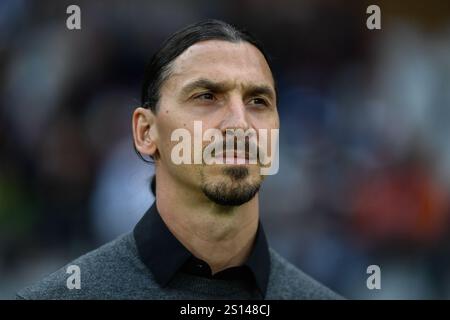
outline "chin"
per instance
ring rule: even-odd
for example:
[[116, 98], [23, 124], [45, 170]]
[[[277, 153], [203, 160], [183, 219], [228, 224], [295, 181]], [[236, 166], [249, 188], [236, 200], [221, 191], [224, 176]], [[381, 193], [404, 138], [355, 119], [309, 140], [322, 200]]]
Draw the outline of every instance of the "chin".
[[216, 175], [206, 174], [202, 175], [201, 187], [204, 194], [214, 203], [224, 206], [239, 206], [253, 199], [259, 190], [262, 180], [260, 175], [250, 175], [248, 168], [233, 165], [220, 168], [221, 173]]

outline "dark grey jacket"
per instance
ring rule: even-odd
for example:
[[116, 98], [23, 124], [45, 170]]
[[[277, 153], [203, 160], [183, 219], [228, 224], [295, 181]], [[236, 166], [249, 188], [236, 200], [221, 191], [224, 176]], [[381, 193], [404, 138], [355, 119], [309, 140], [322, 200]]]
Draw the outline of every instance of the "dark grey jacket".
[[[140, 260], [132, 232], [128, 233], [105, 245], [91, 252], [84, 255], [37, 283], [20, 291], [17, 295], [17, 299], [252, 299], [257, 296], [240, 283], [236, 281], [211, 279], [181, 273], [177, 273], [168, 286], [162, 287], [158, 285], [150, 271]], [[340, 299], [341, 297], [308, 276], [291, 264], [270, 248], [270, 273], [266, 299]], [[66, 282], [71, 275], [66, 272], [69, 265], [77, 265], [80, 269], [80, 289], [75, 288], [69, 289]]]

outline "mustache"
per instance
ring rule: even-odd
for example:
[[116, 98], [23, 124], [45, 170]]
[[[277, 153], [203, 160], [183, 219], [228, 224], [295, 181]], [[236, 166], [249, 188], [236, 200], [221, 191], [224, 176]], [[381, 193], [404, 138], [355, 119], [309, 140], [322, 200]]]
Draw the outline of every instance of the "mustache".
[[[263, 157], [262, 151], [259, 147], [258, 144], [246, 137], [244, 141], [241, 141], [244, 139], [239, 139], [236, 137], [231, 138], [225, 138], [213, 143], [211, 155], [214, 157], [218, 154], [225, 156], [228, 155], [233, 154], [236, 156], [245, 156], [246, 159], [257, 159]], [[228, 143], [231, 147], [231, 150], [227, 145]], [[216, 150], [218, 151], [216, 154]]]

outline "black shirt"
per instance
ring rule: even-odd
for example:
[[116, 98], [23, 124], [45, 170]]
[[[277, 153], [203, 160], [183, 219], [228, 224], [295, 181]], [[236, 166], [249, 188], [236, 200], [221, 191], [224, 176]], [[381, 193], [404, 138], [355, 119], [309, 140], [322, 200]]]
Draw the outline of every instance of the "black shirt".
[[245, 264], [240, 266], [228, 268], [212, 275], [211, 270], [208, 264], [192, 255], [178, 240], [169, 230], [160, 216], [155, 202], [141, 219], [135, 227], [133, 232], [140, 257], [144, 264], [150, 269], [159, 285], [166, 286], [177, 272], [183, 272], [203, 277], [215, 279], [239, 279], [246, 282], [251, 286], [255, 286], [264, 298], [266, 292], [270, 269], [270, 259], [268, 246], [266, 238], [261, 222], [259, 222], [256, 237], [250, 254]]

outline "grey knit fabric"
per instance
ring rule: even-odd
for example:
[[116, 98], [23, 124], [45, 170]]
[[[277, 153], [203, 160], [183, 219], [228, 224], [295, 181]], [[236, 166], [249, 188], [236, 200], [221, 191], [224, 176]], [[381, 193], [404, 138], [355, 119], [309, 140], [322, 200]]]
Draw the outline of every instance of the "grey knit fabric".
[[[178, 272], [166, 287], [160, 287], [149, 270], [139, 258], [134, 238], [132, 233], [128, 233], [101, 247], [80, 257], [37, 283], [20, 291], [17, 295], [17, 299], [256, 299], [261, 298], [259, 294], [238, 281], [211, 279], [190, 275]], [[269, 281], [265, 299], [340, 299], [341, 297], [308, 276], [291, 264], [270, 248], [269, 250], [271, 263]], [[69, 276], [66, 272], [68, 265], [76, 265], [80, 267], [81, 289], [68, 289], [66, 283]]]

